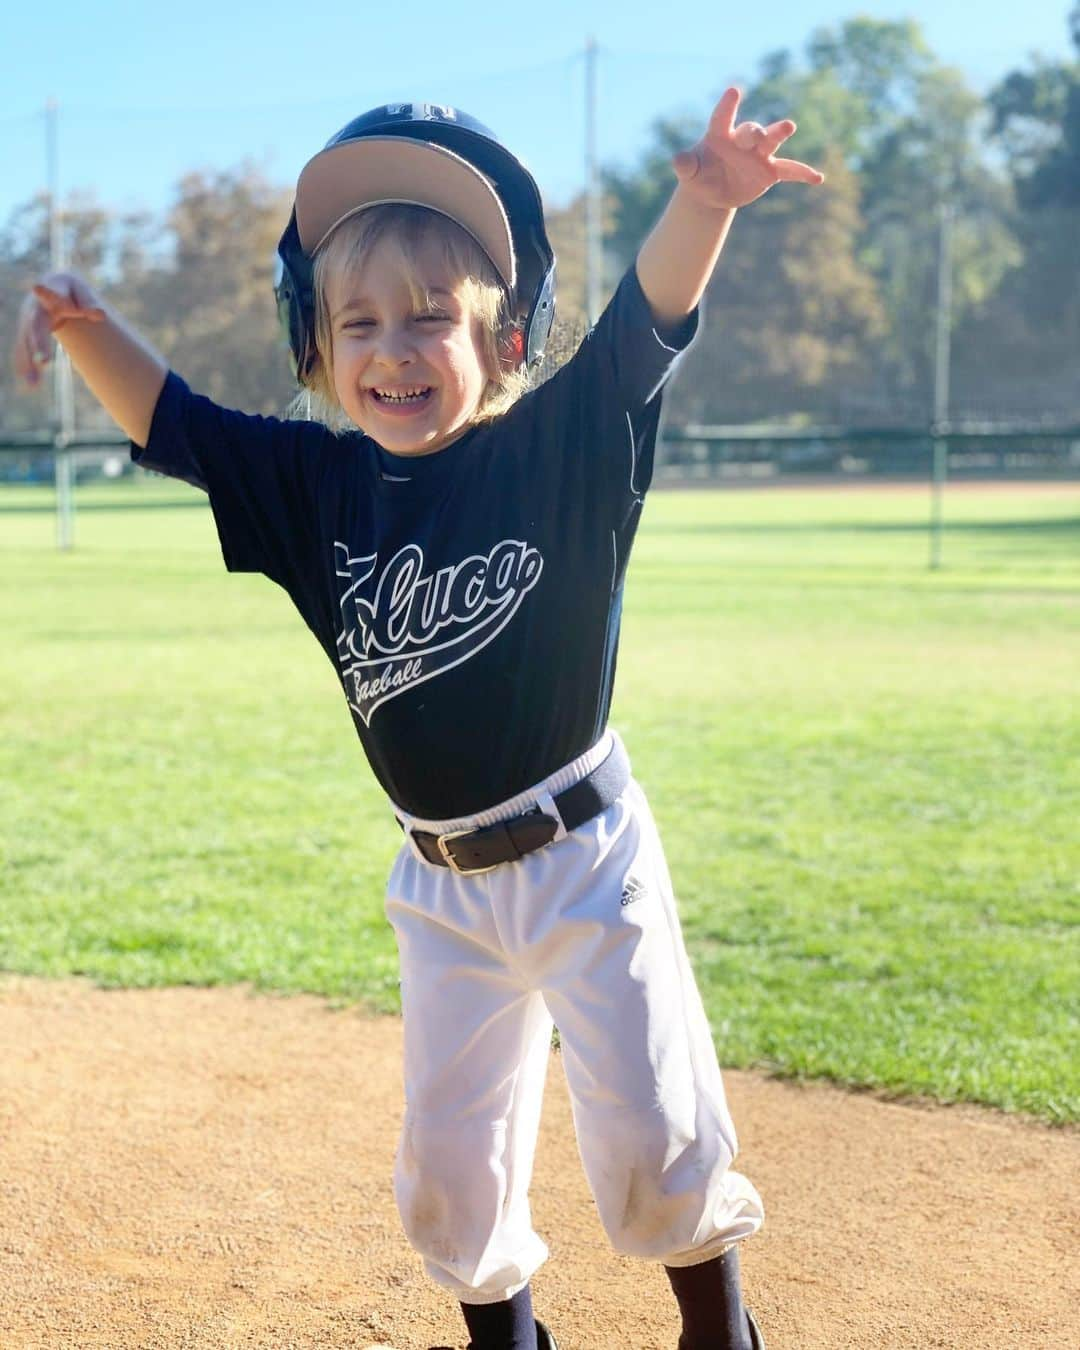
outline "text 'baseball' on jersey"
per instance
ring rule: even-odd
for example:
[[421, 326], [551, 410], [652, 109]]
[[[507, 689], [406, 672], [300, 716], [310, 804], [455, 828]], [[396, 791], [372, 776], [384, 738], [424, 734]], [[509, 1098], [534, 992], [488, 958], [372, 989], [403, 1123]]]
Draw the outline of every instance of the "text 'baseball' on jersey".
[[352, 557], [347, 545], [335, 540], [335, 575], [349, 583], [341, 597], [343, 627], [337, 638], [338, 658], [349, 703], [367, 725], [379, 705], [469, 659], [501, 632], [539, 578], [544, 564], [539, 550], [520, 540], [504, 539], [493, 545], [486, 555], [472, 554], [455, 564], [425, 574], [423, 549], [414, 543], [401, 547], [378, 572], [378, 554]]

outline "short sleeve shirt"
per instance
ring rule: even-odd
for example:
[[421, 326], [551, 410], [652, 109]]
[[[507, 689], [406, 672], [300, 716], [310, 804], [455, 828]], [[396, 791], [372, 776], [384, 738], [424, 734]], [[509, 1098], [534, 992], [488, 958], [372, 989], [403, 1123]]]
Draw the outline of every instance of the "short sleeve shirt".
[[446, 448], [426, 456], [393, 456], [360, 431], [339, 436], [318, 423], [261, 418], [229, 411], [193, 393], [171, 372], [156, 407], [146, 449], [132, 448], [135, 461], [207, 490], [228, 570], [262, 572], [283, 587], [333, 663], [367, 758], [389, 798], [408, 814], [435, 820], [479, 811], [522, 791], [588, 749], [605, 728], [613, 687], [626, 565], [652, 469], [662, 386], [696, 329], [696, 314], [661, 339], [633, 268], [571, 361], [499, 418], [473, 427]]

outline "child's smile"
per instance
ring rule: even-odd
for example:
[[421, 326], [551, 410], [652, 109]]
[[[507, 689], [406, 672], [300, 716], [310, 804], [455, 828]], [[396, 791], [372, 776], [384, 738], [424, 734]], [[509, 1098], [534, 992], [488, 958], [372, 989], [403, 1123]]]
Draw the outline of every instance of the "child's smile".
[[389, 384], [370, 388], [369, 393], [383, 415], [401, 417], [412, 416], [426, 407], [434, 393], [432, 386], [415, 386], [404, 388], [395, 388]]
[[[387, 450], [402, 455], [431, 453], [447, 445], [469, 427], [489, 381], [480, 346], [479, 323], [433, 247], [423, 250], [416, 275], [404, 272], [399, 254], [379, 243], [373, 248], [360, 272], [333, 279], [327, 290], [332, 329], [334, 386], [341, 406], [353, 422]], [[417, 290], [427, 298], [417, 303]]]
[[382, 405], [405, 410], [416, 407], [425, 402], [433, 391], [430, 386], [408, 389], [394, 389], [385, 387], [374, 387], [371, 392], [376, 401]]

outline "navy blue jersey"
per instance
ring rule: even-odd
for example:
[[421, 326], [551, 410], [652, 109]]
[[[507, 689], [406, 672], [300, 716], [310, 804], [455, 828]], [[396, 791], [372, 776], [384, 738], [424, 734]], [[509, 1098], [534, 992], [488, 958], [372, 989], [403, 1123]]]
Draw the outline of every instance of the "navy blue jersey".
[[379, 782], [393, 801], [416, 817], [445, 818], [476, 812], [522, 791], [585, 751], [604, 730], [612, 695], [625, 569], [652, 467], [662, 385], [696, 329], [696, 314], [661, 341], [632, 268], [595, 327], [566, 366], [492, 423], [476, 425], [444, 449], [426, 456], [392, 456], [359, 431], [336, 435], [318, 423], [260, 418], [222, 409], [170, 374], [157, 404], [146, 449], [132, 447], [134, 461], [207, 490], [228, 570], [263, 572], [286, 590], [337, 670], [361, 742]]

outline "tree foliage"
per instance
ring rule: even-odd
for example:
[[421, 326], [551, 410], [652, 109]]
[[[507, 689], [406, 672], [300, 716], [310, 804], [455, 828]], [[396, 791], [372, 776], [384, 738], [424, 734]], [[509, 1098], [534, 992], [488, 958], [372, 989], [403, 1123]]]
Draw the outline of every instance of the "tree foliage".
[[1035, 58], [1032, 69], [1011, 71], [989, 94], [988, 102], [992, 117], [992, 134], [999, 138], [1007, 153], [1020, 204], [1028, 208], [1048, 206], [1080, 207], [1080, 3], [1069, 14], [1070, 31], [1078, 60], [1056, 64]]
[[859, 391], [873, 380], [870, 356], [884, 329], [884, 314], [870, 275], [857, 264], [852, 245], [860, 227], [856, 181], [839, 156], [823, 161], [832, 186], [829, 194], [770, 194], [735, 223], [727, 254], [708, 291], [702, 331], [671, 394], [671, 415], [687, 423], [779, 420], [795, 411], [815, 419], [847, 419], [858, 415]]
[[[277, 322], [272, 293], [274, 251], [290, 209], [291, 193], [267, 182], [257, 170], [245, 165], [226, 173], [186, 175], [177, 186], [171, 209], [160, 219], [143, 213], [114, 217], [94, 202], [74, 198], [64, 203], [61, 218], [67, 264], [82, 273], [164, 354], [171, 365], [197, 388], [226, 405], [264, 413], [282, 412], [295, 391]], [[49, 201], [42, 194], [14, 213], [0, 233], [0, 322], [9, 334], [14, 328], [17, 310], [29, 285], [50, 268]], [[33, 395], [17, 392], [10, 368], [0, 376], [0, 414], [9, 428], [43, 425], [47, 390]], [[110, 423], [77, 381], [77, 423], [86, 429]]]
[[989, 369], [995, 372], [996, 390], [1013, 413], [1035, 418], [1060, 417], [1059, 408], [1078, 409], [1076, 363], [1080, 352], [1080, 3], [1069, 14], [1069, 28], [1078, 59], [1056, 63], [1033, 57], [1028, 67], [1009, 72], [987, 95], [991, 139], [1004, 151], [1012, 193], [1008, 216], [1017, 247], [1014, 259], [977, 311], [962, 321], [957, 337], [957, 384], [959, 396], [970, 401]]
[[[711, 379], [676, 384], [669, 405], [672, 418], [725, 422], [744, 417], [817, 416], [824, 410], [877, 422], [927, 422], [933, 403], [939, 272], [943, 258], [942, 212], [948, 209], [955, 412], [988, 415], [1031, 403], [1017, 391], [1013, 369], [1035, 370], [1053, 334], [1073, 343], [1074, 316], [1065, 298], [1074, 284], [1052, 285], [1055, 266], [1077, 277], [1074, 240], [1080, 236], [1080, 85], [1075, 64], [1012, 72], [988, 99], [979, 98], [959, 72], [937, 60], [917, 23], [858, 17], [814, 32], [800, 53], [782, 49], [768, 54], [744, 95], [741, 116], [765, 123], [791, 115], [800, 128], [783, 152], [830, 169], [822, 192], [777, 191], [741, 214], [708, 293], [708, 326], [689, 364]], [[637, 166], [608, 174], [616, 221], [609, 243], [616, 265], [626, 266], [674, 186], [670, 155], [696, 139], [709, 109], [704, 105], [698, 122], [660, 120]], [[1065, 409], [1079, 401], [1059, 376], [1051, 396], [1043, 379], [1039, 391]], [[1025, 345], [1020, 367], [1012, 365], [1003, 331]], [[1074, 41], [1080, 45], [1080, 3], [1070, 17]], [[1004, 363], [999, 381], [978, 352]], [[994, 135], [1009, 148], [1007, 169], [995, 151]], [[1036, 229], [1034, 209], [1053, 205], [1060, 214], [1044, 213]]]
[[164, 246], [164, 257], [143, 256], [141, 265], [126, 274], [116, 300], [192, 385], [223, 404], [264, 412], [280, 411], [294, 392], [285, 350], [278, 327], [272, 293], [274, 253], [290, 210], [291, 194], [267, 182], [259, 172], [245, 165], [237, 171], [212, 174], [192, 173], [182, 179], [158, 243]]
[[[824, 167], [829, 178], [823, 190], [784, 186], [741, 213], [706, 297], [704, 327], [668, 397], [669, 418], [686, 423], [789, 419], [920, 423], [931, 417], [943, 209], [950, 213], [952, 414], [1080, 416], [1080, 388], [1074, 375], [1080, 350], [1080, 2], [1075, 0], [1068, 21], [1076, 56], [1059, 62], [1029, 57], [980, 99], [958, 71], [939, 62], [916, 23], [859, 17], [814, 32], [800, 51], [778, 50], [766, 56], [744, 96], [741, 115], [764, 123], [792, 115], [800, 128], [783, 152]], [[230, 172], [187, 174], [166, 213], [117, 216], [90, 199], [64, 202], [63, 231], [68, 256], [196, 387], [224, 403], [260, 412], [282, 411], [295, 391], [270, 292], [273, 255], [292, 195], [243, 164]], [[636, 164], [610, 167], [604, 177], [605, 295], [611, 291], [662, 210], [675, 182], [670, 157], [697, 139], [711, 105], [704, 101], [699, 117], [659, 118]], [[23, 292], [49, 266], [49, 202], [40, 194], [12, 213], [0, 229], [0, 323], [10, 333]], [[572, 352], [585, 327], [584, 199], [547, 213], [558, 260], [559, 294], [549, 368]], [[0, 420], [10, 428], [44, 424], [44, 400], [17, 394], [8, 367], [0, 371]], [[78, 391], [81, 426], [106, 424], [88, 395]]]

